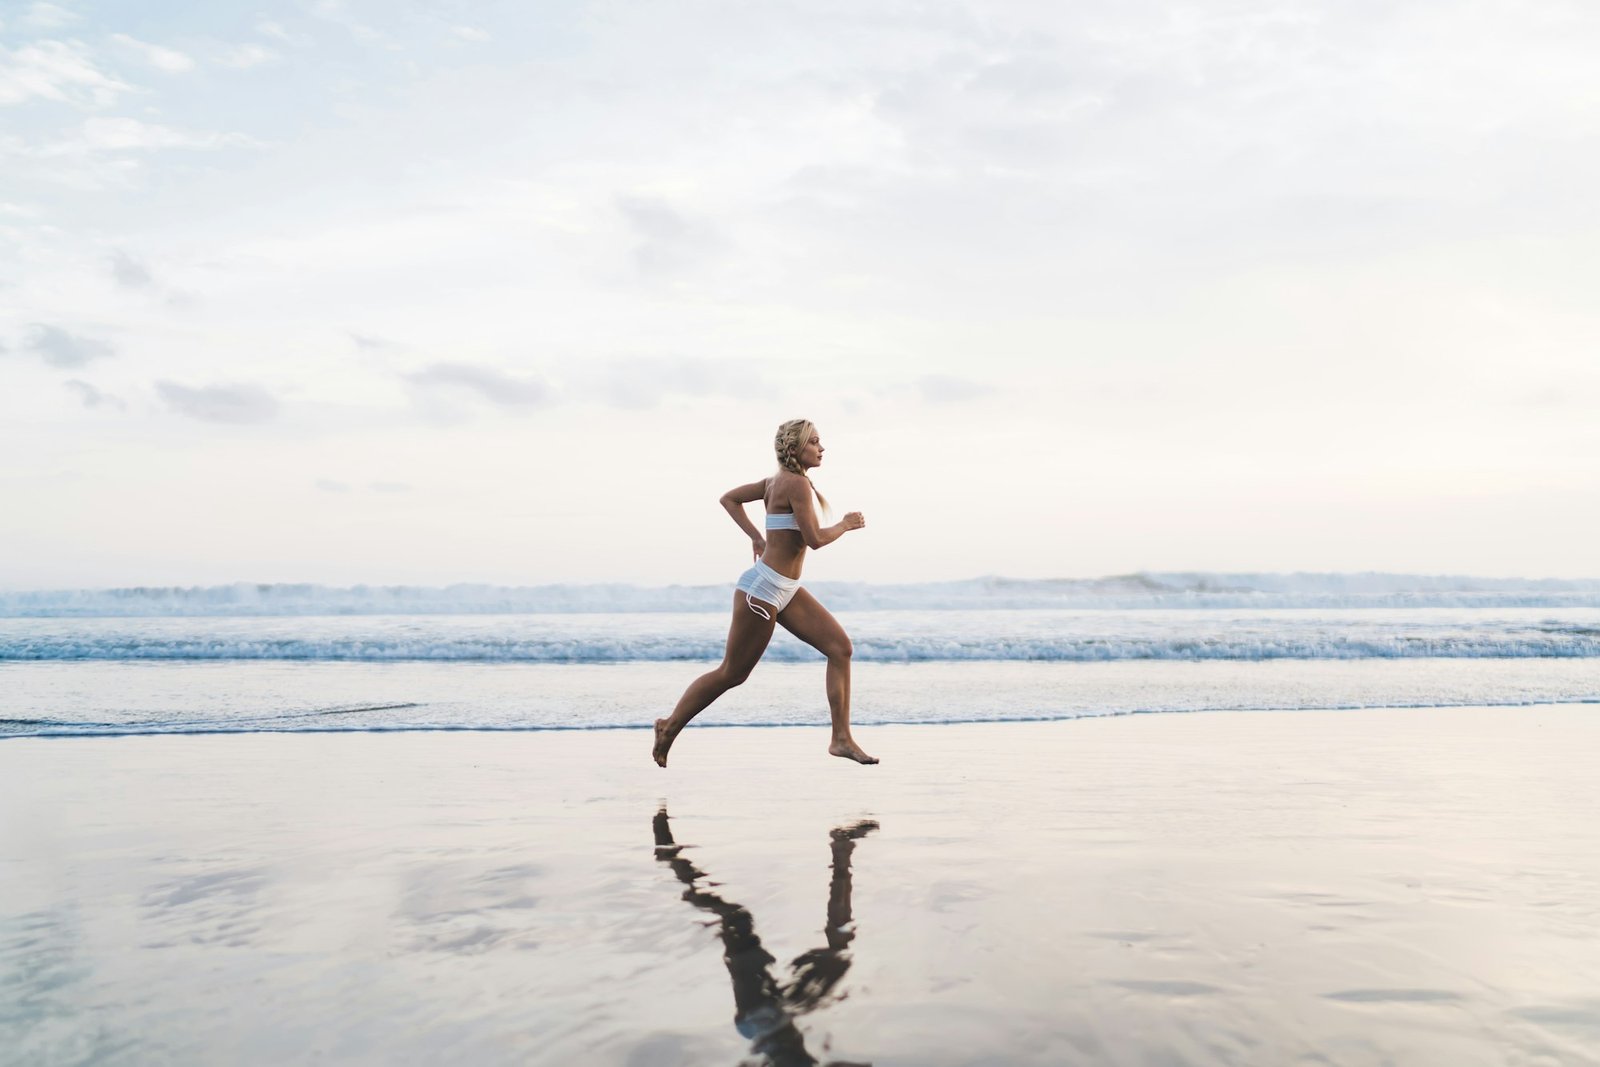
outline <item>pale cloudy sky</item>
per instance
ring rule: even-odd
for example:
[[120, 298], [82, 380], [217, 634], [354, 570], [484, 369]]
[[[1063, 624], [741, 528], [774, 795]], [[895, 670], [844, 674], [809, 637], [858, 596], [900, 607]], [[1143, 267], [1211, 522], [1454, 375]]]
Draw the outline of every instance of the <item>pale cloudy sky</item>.
[[811, 561], [812, 577], [895, 581], [979, 575], [1084, 576], [1143, 569], [1412, 571], [1541, 576], [1600, 575], [1600, 7], [1575, 2], [891, 2], [887, 0], [476, 3], [0, 3], [0, 586], [251, 582], [731, 582], [747, 548], [715, 503], [724, 488], [769, 473], [772, 428], [796, 414], [817, 420], [830, 453], [816, 480], [838, 506], [866, 511], [871, 526]]

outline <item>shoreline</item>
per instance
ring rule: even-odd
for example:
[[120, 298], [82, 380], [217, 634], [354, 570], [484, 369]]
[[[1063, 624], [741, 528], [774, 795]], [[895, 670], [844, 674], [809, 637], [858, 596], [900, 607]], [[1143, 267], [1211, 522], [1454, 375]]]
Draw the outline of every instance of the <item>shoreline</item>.
[[[1394, 703], [1307, 707], [1252, 707], [1173, 709], [1166, 708], [1120, 710], [1097, 713], [981, 718], [948, 718], [878, 722], [867, 719], [852, 720], [855, 728], [1010, 726], [1041, 725], [1150, 716], [1282, 715], [1359, 712], [1394, 712], [1470, 710], [1506, 710], [1600, 706], [1600, 698], [1453, 703]], [[354, 727], [240, 728], [192, 729], [65, 730], [28, 733], [0, 733], [0, 743], [28, 740], [79, 740], [142, 737], [295, 736], [434, 734], [487, 734], [492, 735], [621, 733], [653, 730], [653, 720], [639, 723], [586, 725], [540, 724], [515, 725], [453, 724]], [[688, 730], [801, 730], [827, 727], [826, 720], [811, 722], [703, 722], [696, 720]]]

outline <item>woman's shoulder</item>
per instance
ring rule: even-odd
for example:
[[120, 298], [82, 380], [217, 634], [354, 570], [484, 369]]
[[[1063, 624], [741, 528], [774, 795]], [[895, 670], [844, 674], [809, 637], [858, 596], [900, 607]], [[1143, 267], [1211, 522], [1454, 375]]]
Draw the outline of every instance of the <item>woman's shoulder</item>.
[[768, 478], [768, 484], [769, 492], [780, 492], [785, 493], [809, 486], [809, 480], [803, 475], [781, 469]]
[[803, 475], [781, 469], [770, 477], [765, 498], [769, 512], [775, 508], [785, 511], [794, 511], [803, 507], [803, 501], [809, 501], [811, 489], [809, 480]]

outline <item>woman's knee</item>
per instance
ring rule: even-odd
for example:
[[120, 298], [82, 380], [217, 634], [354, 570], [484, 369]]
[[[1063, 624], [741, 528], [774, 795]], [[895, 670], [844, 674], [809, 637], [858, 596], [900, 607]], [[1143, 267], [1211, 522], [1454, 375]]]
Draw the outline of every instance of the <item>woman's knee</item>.
[[826, 653], [829, 659], [843, 661], [849, 661], [853, 656], [853, 645], [849, 637], [843, 637], [833, 644]]
[[724, 664], [719, 669], [720, 680], [726, 688], [732, 688], [740, 686], [748, 679], [752, 671], [753, 667], [737, 667]]

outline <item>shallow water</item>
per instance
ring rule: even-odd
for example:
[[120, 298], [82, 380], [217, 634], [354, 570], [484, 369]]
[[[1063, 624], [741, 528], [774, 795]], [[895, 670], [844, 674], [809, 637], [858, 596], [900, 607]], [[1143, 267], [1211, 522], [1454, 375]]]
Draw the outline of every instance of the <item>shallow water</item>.
[[[0, 663], [0, 737], [165, 733], [441, 730], [530, 731], [647, 728], [709, 663], [537, 664], [232, 662]], [[1300, 710], [1403, 706], [1525, 705], [1600, 701], [1600, 658], [1556, 659], [1311, 660], [1076, 663], [978, 662], [854, 665], [853, 716], [862, 725], [1068, 719], [1094, 716], [1229, 709]], [[702, 716], [705, 724], [753, 726], [811, 725], [827, 721], [821, 663], [761, 663], [749, 684], [730, 692]]]
[[885, 764], [865, 770], [821, 755], [826, 732], [690, 729], [660, 772], [636, 732], [15, 739], [0, 746], [0, 1044], [28, 1063], [266, 1063], [322, 1057], [357, 1063], [462, 1061], [618, 1065], [763, 1062], [909, 1064], [1580, 1064], [1600, 1062], [1600, 839], [1591, 764], [1600, 734], [1596, 708], [1533, 708], [1133, 717], [1047, 724], [887, 727], [861, 733]]

